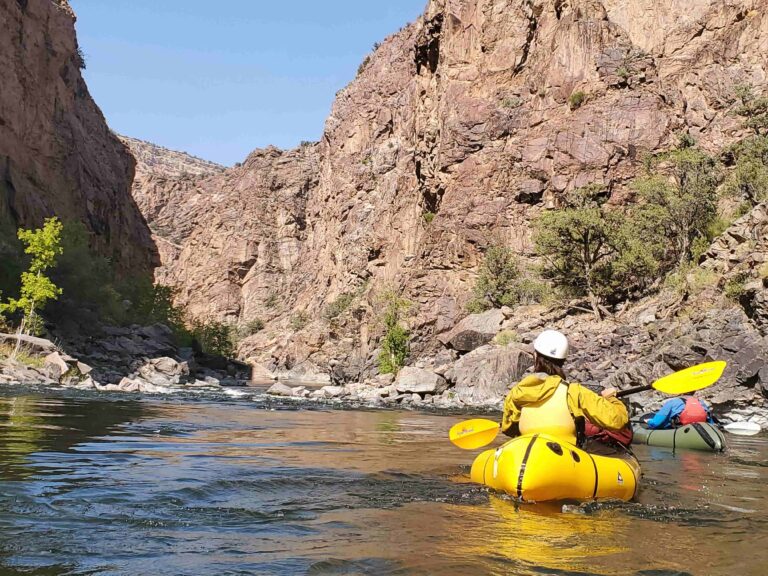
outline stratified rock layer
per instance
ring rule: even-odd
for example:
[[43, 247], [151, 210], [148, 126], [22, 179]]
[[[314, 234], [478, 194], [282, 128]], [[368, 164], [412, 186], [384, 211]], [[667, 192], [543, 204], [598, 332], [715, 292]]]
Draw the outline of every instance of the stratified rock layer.
[[65, 0], [0, 0], [0, 152], [0, 222], [4, 229], [40, 225], [44, 218], [55, 214], [65, 221], [81, 221], [92, 234], [92, 244], [99, 252], [113, 260], [120, 271], [137, 273], [148, 270], [158, 260], [148, 229], [131, 195], [130, 189], [134, 173], [134, 161], [122, 143], [113, 135], [89, 93], [80, 71], [84, 63], [75, 38], [74, 15]]
[[438, 339], [461, 319], [480, 255], [490, 243], [505, 243], [525, 257], [532, 255], [530, 220], [565, 191], [595, 181], [609, 185], [614, 203], [627, 196], [626, 183], [641, 170], [643, 155], [676, 145], [679, 133], [688, 132], [703, 148], [713, 151], [741, 136], [739, 118], [732, 114], [735, 84], [750, 83], [762, 90], [768, 76], [768, 14], [760, 0], [684, 0], [623, 2], [616, 0], [431, 0], [422, 18], [385, 40], [362, 66], [357, 79], [339, 93], [319, 143], [285, 153], [272, 149], [254, 152], [242, 166], [206, 178], [147, 178], [134, 192], [162, 247], [158, 279], [180, 288], [180, 302], [198, 316], [244, 322], [260, 317], [267, 328], [240, 344], [240, 355], [257, 360], [271, 370], [343, 372], [343, 379], [358, 380], [371, 375], [380, 328], [377, 295], [390, 288], [412, 300], [413, 356], [440, 348]]

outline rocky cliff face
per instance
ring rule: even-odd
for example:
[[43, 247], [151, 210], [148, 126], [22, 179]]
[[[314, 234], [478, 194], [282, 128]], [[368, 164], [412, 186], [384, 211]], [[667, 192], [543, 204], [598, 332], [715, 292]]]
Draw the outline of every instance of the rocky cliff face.
[[0, 122], [0, 221], [6, 228], [39, 225], [44, 218], [56, 214], [63, 220], [82, 221], [92, 234], [92, 245], [103, 254], [112, 258], [122, 273], [149, 270], [157, 259], [148, 229], [130, 193], [134, 170], [134, 161], [124, 146], [110, 131], [100, 111], [90, 96], [79, 69], [84, 65], [74, 32], [74, 15], [66, 0], [0, 0]]
[[[440, 349], [438, 338], [461, 318], [482, 250], [494, 242], [513, 246], [525, 259], [531, 255], [530, 220], [566, 190], [592, 182], [606, 183], [617, 203], [627, 194], [626, 182], [639, 172], [643, 155], [673, 146], [680, 132], [687, 132], [705, 149], [714, 150], [740, 136], [740, 121], [731, 112], [735, 85], [747, 82], [764, 89], [768, 75], [768, 17], [760, 0], [642, 0], [630, 3], [613, 0], [430, 0], [423, 17], [387, 39], [363, 64], [356, 80], [338, 94], [320, 143], [291, 151], [257, 151], [240, 167], [207, 177], [149, 178], [133, 190], [163, 247], [158, 279], [181, 288], [180, 301], [195, 314], [238, 323], [256, 318], [268, 321], [266, 329], [240, 344], [241, 355], [297, 375], [344, 365], [342, 378], [357, 378], [371, 367], [378, 332], [376, 295], [391, 287], [415, 302], [412, 319], [416, 355]], [[338, 315], [322, 314], [342, 296], [352, 303]]]
[[138, 139], [125, 136], [118, 136], [123, 143], [129, 148], [132, 154], [137, 161], [136, 170], [136, 178], [151, 176], [181, 177], [189, 175], [205, 175], [223, 172], [225, 167], [216, 163], [199, 158], [183, 152], [174, 151], [158, 145]]

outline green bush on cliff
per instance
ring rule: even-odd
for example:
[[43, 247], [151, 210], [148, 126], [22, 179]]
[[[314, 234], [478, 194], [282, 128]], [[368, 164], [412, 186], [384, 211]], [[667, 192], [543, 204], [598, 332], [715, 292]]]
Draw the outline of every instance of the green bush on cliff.
[[326, 306], [323, 311], [323, 317], [328, 320], [336, 318], [346, 311], [351, 305], [355, 298], [355, 294], [349, 293], [342, 293], [333, 301]]
[[569, 106], [571, 110], [575, 110], [582, 106], [587, 100], [587, 96], [585, 92], [581, 91], [575, 91], [570, 95], [568, 100]]
[[379, 298], [383, 308], [383, 313], [380, 319], [384, 327], [384, 334], [381, 340], [381, 349], [378, 359], [379, 374], [397, 374], [404, 364], [409, 352], [410, 332], [403, 324], [407, 312], [411, 305], [410, 301], [403, 298], [393, 290], [388, 290]]
[[299, 311], [291, 317], [289, 325], [292, 330], [297, 331], [302, 329], [309, 323], [310, 319], [309, 315], [304, 311]]
[[125, 323], [128, 311], [125, 306], [126, 295], [120, 293], [116, 287], [114, 270], [111, 262], [91, 249], [89, 244], [90, 234], [83, 224], [77, 221], [64, 223], [61, 238], [63, 252], [52, 272], [52, 278], [63, 289], [63, 297], [50, 306], [51, 318], [56, 321], [66, 321], [70, 319], [91, 318], [96, 317], [106, 322], [120, 324]]
[[642, 238], [648, 239], [653, 244], [654, 256], [659, 262], [661, 272], [666, 273], [690, 261], [697, 239], [712, 240], [713, 226], [717, 219], [717, 187], [721, 179], [719, 165], [715, 159], [695, 148], [684, 148], [653, 156], [647, 160], [647, 175], [633, 181], [633, 187], [640, 201], [634, 212], [633, 225]]
[[192, 320], [190, 331], [193, 339], [197, 341], [202, 350], [206, 353], [226, 357], [233, 357], [235, 350], [235, 332], [234, 327], [226, 323], [213, 320]]
[[471, 312], [480, 312], [495, 307], [500, 307], [506, 305], [515, 305], [517, 301], [515, 290], [520, 274], [516, 255], [509, 247], [494, 245], [486, 250], [473, 291], [474, 298], [470, 302], [467, 309]]
[[752, 207], [768, 198], [768, 136], [753, 136], [726, 148], [722, 155], [724, 162], [733, 165], [733, 169], [727, 177], [722, 187], [723, 193], [742, 200], [746, 207]]
[[764, 95], [758, 96], [754, 94], [754, 88], [750, 85], [741, 85], [736, 87], [736, 94], [740, 104], [733, 110], [736, 114], [745, 118], [744, 123], [744, 127], [752, 129], [756, 135], [764, 134], [768, 132], [768, 98]]
[[551, 287], [546, 283], [526, 275], [520, 272], [517, 256], [511, 249], [505, 246], [493, 245], [486, 250], [479, 271], [478, 277], [473, 288], [473, 297], [467, 305], [467, 311], [471, 313], [478, 313], [495, 307], [520, 305], [548, 301], [552, 295]]
[[749, 278], [749, 275], [745, 273], [739, 273], [727, 281], [724, 288], [724, 295], [729, 299], [738, 302], [745, 292], [745, 286]]

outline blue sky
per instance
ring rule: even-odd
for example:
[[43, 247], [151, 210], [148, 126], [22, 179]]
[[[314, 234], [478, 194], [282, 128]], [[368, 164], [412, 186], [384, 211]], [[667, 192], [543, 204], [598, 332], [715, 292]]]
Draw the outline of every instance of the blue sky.
[[289, 2], [254, 0], [70, 0], [77, 14], [78, 38], [88, 64], [84, 74], [91, 93], [115, 131], [228, 165], [243, 160], [252, 149], [273, 144], [284, 148], [296, 146], [301, 140], [318, 140], [336, 92], [354, 78], [359, 64], [375, 43], [420, 15], [427, 0], [293, 0]]

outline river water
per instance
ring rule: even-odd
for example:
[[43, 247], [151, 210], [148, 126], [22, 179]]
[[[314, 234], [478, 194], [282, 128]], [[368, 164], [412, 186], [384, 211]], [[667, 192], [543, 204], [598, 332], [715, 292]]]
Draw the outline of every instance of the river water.
[[466, 417], [402, 411], [308, 409], [269, 401], [262, 395], [145, 398], [11, 388], [0, 390], [0, 574], [156, 574], [160, 575], [279, 574], [438, 574], [442, 576], [471, 574], [764, 575], [768, 570], [768, 506], [764, 497], [768, 470], [768, 443], [765, 438], [729, 436], [730, 450], [723, 455], [637, 447], [643, 467], [642, 490], [636, 503], [589, 504], [562, 511], [560, 506], [518, 505], [467, 482], [473, 452], [463, 452], [446, 441], [449, 426]]

